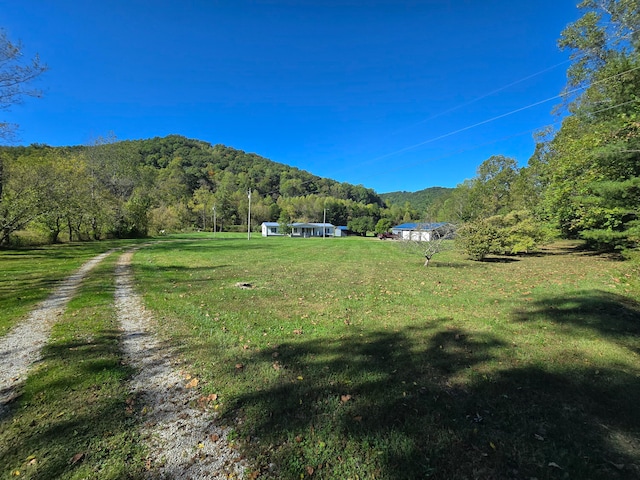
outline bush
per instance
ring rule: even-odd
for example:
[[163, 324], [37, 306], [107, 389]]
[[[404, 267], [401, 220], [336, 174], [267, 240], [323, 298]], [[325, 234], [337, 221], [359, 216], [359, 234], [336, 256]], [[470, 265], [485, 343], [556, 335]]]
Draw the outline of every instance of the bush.
[[495, 252], [499, 237], [499, 230], [486, 219], [465, 223], [458, 231], [457, 244], [472, 260], [483, 260], [487, 254]]
[[514, 211], [504, 215], [498, 215], [465, 224], [458, 230], [458, 245], [469, 257], [475, 260], [483, 260], [487, 254], [514, 254], [531, 252], [540, 244], [550, 238], [551, 234], [541, 223], [532, 217], [531, 213], [526, 211]]

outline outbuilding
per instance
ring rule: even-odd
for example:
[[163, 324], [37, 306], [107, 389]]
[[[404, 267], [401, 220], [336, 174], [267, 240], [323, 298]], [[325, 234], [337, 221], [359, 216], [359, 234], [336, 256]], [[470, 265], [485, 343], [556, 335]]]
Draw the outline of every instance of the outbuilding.
[[434, 231], [444, 231], [447, 223], [440, 222], [438, 223], [406, 223], [396, 226], [391, 229], [392, 233], [402, 240], [425, 241], [429, 241], [432, 239]]
[[281, 225], [277, 222], [264, 222], [261, 224], [262, 232], [262, 237], [273, 236], [280, 236], [285, 235], [281, 231]]

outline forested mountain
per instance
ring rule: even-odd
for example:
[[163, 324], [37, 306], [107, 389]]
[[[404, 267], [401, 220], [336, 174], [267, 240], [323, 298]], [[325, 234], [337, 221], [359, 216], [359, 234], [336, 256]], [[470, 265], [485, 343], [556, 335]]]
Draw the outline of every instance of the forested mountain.
[[166, 137], [132, 141], [102, 140], [91, 146], [51, 147], [44, 145], [0, 148], [0, 244], [6, 244], [13, 233], [28, 226], [46, 233], [51, 241], [58, 241], [61, 234], [71, 239], [136, 236], [195, 228], [212, 230], [214, 218], [218, 229], [247, 229], [248, 198], [251, 191], [251, 223], [254, 228], [264, 221], [326, 221], [340, 225], [352, 224], [354, 230], [363, 233], [374, 230], [381, 218], [387, 219], [382, 225], [387, 226], [418, 213], [397, 207], [387, 209], [380, 195], [364, 186], [341, 183], [240, 150], [174, 135]]
[[385, 193], [379, 195], [388, 205], [394, 205], [403, 206], [408, 203], [412, 209], [423, 212], [428, 211], [432, 204], [440, 197], [446, 194], [452, 190], [451, 188], [439, 187], [431, 187], [414, 192], [400, 191]]

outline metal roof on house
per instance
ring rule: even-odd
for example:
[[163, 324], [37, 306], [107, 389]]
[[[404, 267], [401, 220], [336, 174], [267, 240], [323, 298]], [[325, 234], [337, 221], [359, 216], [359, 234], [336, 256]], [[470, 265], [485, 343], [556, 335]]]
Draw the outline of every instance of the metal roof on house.
[[[334, 225], [329, 223], [314, 223], [300, 222], [295, 223], [291, 223], [287, 226], [296, 227], [324, 227], [328, 228], [330, 227], [334, 227]], [[282, 225], [277, 222], [264, 222], [260, 224], [268, 227], [276, 227]]]
[[417, 230], [426, 231], [435, 230], [447, 224], [443, 222], [433, 223], [417, 223], [406, 223], [393, 227], [392, 230]]
[[299, 223], [293, 223], [289, 226], [296, 227], [334, 227], [334, 225], [329, 223], [315, 223], [301, 222], [297, 222]]

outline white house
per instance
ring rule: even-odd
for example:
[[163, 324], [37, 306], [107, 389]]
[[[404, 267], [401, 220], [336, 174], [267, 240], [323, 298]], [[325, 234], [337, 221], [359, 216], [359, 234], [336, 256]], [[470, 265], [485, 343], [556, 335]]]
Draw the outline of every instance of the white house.
[[[291, 237], [302, 237], [306, 238], [313, 237], [330, 237], [335, 236], [336, 231], [335, 226], [329, 223], [306, 223], [302, 222], [298, 223], [287, 224], [291, 231]], [[276, 222], [263, 222], [261, 226], [262, 228], [262, 236], [283, 236], [281, 225]]]
[[273, 236], [282, 236], [281, 227], [279, 223], [275, 222], [264, 222], [261, 224], [262, 232], [262, 237]]
[[442, 223], [405, 223], [392, 228], [392, 233], [398, 236], [401, 240], [426, 241], [430, 241], [433, 236], [433, 232], [438, 230], [443, 231], [443, 228], [448, 224], [440, 222]]
[[329, 223], [294, 223], [290, 224], [291, 230], [291, 237], [302, 237], [306, 238], [313, 237], [321, 237], [334, 236], [335, 230], [335, 226]]

